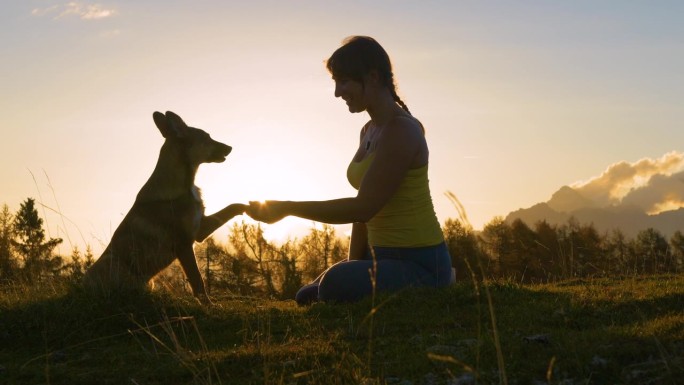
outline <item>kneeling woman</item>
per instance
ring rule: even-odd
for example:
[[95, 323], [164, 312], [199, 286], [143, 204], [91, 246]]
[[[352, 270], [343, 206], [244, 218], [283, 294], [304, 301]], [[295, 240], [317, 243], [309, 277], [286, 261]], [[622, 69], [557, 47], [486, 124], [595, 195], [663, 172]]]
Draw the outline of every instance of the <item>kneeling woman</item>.
[[342, 47], [335, 51], [326, 64], [335, 83], [335, 96], [345, 101], [351, 113], [367, 112], [371, 119], [361, 128], [359, 146], [347, 170], [347, 177], [352, 186], [358, 190], [358, 196], [325, 201], [283, 201], [251, 202], [247, 213], [256, 220], [272, 223], [290, 215], [331, 224], [353, 223], [348, 260], [336, 264], [323, 273], [317, 280], [301, 289], [296, 298], [300, 305], [314, 300], [333, 301], [354, 301], [372, 293], [374, 280], [377, 292], [394, 291], [411, 286], [445, 286], [451, 281], [451, 261], [433, 205], [428, 182], [428, 148], [422, 124], [410, 114], [409, 110], [397, 94], [389, 56], [375, 40], [369, 37], [357, 36], [346, 39]]

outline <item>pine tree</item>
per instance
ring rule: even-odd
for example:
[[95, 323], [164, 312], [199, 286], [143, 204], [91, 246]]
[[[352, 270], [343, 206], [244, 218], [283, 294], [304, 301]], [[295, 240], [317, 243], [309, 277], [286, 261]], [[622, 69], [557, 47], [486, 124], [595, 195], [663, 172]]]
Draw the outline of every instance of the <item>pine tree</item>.
[[77, 246], [73, 246], [71, 257], [70, 255], [71, 262], [65, 263], [63, 267], [66, 272], [67, 277], [74, 281], [78, 281], [83, 278], [84, 275], [87, 270], [94, 262], [94, 257], [91, 248], [87, 244], [85, 254], [81, 253]]
[[35, 207], [35, 200], [31, 198], [27, 198], [20, 206], [19, 210], [15, 216], [14, 221], [15, 238], [12, 242], [18, 253], [23, 259], [23, 268], [24, 278], [30, 282], [37, 278], [39, 280], [48, 273], [56, 274], [62, 266], [62, 258], [54, 255], [53, 251], [55, 247], [61, 243], [63, 239], [57, 238], [51, 238], [46, 241], [43, 226], [43, 220], [39, 217], [37, 209]]
[[13, 222], [13, 216], [10, 211], [8, 205], [4, 203], [2, 210], [0, 213], [0, 283], [8, 282], [15, 276], [18, 270], [18, 265], [16, 256], [12, 247], [13, 231], [14, 233]]

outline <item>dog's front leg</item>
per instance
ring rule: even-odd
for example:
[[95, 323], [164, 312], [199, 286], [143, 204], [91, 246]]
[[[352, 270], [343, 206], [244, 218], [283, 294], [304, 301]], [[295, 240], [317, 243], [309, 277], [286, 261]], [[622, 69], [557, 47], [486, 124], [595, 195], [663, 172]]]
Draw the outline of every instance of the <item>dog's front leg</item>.
[[241, 204], [232, 204], [227, 206], [223, 209], [209, 216], [204, 216], [202, 217], [198, 231], [195, 237], [195, 241], [201, 242], [229, 220], [237, 215], [244, 214], [248, 206]]
[[203, 279], [201, 275], [193, 249], [191, 245], [184, 247], [179, 251], [178, 256], [181, 266], [190, 284], [194, 296], [200, 300], [204, 304], [211, 304], [211, 301], [208, 296]]

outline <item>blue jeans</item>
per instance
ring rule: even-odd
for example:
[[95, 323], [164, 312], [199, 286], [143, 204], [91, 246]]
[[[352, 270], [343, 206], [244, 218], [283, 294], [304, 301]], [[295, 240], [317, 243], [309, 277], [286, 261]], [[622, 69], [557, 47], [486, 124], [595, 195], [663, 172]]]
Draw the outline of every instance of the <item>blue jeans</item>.
[[364, 260], [355, 260], [343, 261], [332, 266], [322, 275], [319, 281], [305, 286], [297, 293], [296, 299], [298, 303], [303, 304], [317, 300], [336, 302], [348, 302], [355, 301], [372, 294], [372, 285], [371, 276], [374, 276], [376, 292], [388, 292], [395, 291], [408, 287], [440, 287], [448, 285], [451, 281], [451, 259], [445, 242], [435, 246], [412, 248], [380, 247], [373, 247], [376, 260], [376, 270], [373, 272], [373, 260], [370, 251]]

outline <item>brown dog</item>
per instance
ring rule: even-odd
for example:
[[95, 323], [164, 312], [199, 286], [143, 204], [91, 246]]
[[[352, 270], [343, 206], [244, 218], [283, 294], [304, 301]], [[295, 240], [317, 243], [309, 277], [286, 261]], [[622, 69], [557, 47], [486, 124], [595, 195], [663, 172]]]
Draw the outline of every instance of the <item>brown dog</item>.
[[154, 171], [137, 196], [133, 206], [114, 233], [110, 243], [101, 256], [87, 271], [83, 281], [86, 287], [107, 292], [136, 290], [146, 287], [150, 280], [178, 258], [195, 296], [203, 302], [210, 303], [193, 249], [194, 242], [203, 240], [234, 216], [244, 213], [246, 205], [232, 204], [210, 216], [205, 216], [199, 189], [193, 183], [199, 164], [213, 162], [222, 163], [232, 148], [212, 139], [205, 131], [187, 126], [180, 117], [172, 112], [155, 112], [152, 118], [165, 139]]

